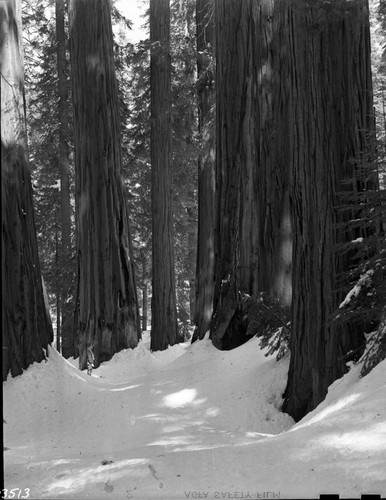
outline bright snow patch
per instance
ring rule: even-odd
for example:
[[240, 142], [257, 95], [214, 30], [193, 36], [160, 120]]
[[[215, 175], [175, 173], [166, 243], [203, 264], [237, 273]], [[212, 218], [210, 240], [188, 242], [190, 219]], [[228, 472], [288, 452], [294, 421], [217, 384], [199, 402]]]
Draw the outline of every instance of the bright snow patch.
[[373, 269], [369, 270], [361, 276], [357, 283], [349, 292], [339, 306], [339, 308], [343, 308], [344, 307], [350, 303], [353, 297], [357, 297], [359, 294], [361, 290], [362, 286], [368, 284], [371, 279], [371, 277], [374, 273]]
[[33, 365], [21, 376], [4, 382], [4, 424], [6, 488], [30, 488], [30, 498], [166, 499], [205, 498], [264, 498], [275, 498], [319, 497], [320, 493], [338, 493], [343, 497], [358, 497], [364, 493], [386, 494], [385, 466], [386, 460], [386, 360], [363, 379], [359, 379], [359, 367], [355, 367], [344, 377], [333, 384], [325, 401], [296, 425], [289, 416], [280, 412], [289, 362], [265, 357], [256, 338], [233, 351], [217, 351], [208, 340], [174, 346], [163, 352], [149, 353], [147, 336], [136, 349], [123, 351], [94, 371], [92, 378], [50, 348], [48, 361]]

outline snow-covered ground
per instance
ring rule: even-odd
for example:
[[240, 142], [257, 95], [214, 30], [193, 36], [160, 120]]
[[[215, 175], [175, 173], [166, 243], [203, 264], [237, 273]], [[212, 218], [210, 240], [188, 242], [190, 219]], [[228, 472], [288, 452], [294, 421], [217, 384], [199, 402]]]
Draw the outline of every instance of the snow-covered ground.
[[21, 377], [10, 378], [3, 384], [4, 424], [5, 489], [19, 488], [15, 494], [32, 498], [152, 499], [221, 498], [231, 499], [284, 498], [317, 498], [324, 493], [339, 493], [341, 497], [358, 497], [365, 492], [386, 495], [386, 360], [365, 377], [359, 380], [359, 367], [355, 367], [344, 377], [333, 384], [325, 401], [296, 425], [289, 416], [280, 412], [289, 361], [265, 357], [256, 338], [232, 351], [218, 351], [208, 341], [176, 345], [163, 352], [150, 353], [148, 335], [135, 350], [123, 351], [94, 371], [92, 378], [50, 348], [48, 361], [33, 365]]

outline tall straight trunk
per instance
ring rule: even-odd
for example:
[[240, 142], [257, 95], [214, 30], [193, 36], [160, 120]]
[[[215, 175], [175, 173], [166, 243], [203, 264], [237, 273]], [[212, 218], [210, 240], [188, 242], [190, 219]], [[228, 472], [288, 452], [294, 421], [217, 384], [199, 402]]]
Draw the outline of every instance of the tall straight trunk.
[[189, 206], [187, 209], [187, 218], [188, 222], [187, 227], [187, 267], [189, 275], [189, 316], [190, 324], [193, 324], [195, 311], [195, 281], [197, 241], [196, 227], [197, 223], [195, 211], [193, 207], [195, 202], [194, 192], [190, 189], [188, 193], [189, 199]]
[[142, 287], [143, 285], [142, 294], [142, 331], [146, 331], [147, 329], [148, 304], [148, 296], [147, 273], [147, 267], [146, 256], [144, 252], [142, 252]]
[[163, 350], [177, 342], [177, 320], [172, 222], [171, 199], [171, 178], [170, 171], [171, 149], [171, 72], [170, 49], [170, 11], [169, 0], [150, 0], [150, 28], [151, 58], [150, 62], [151, 72], [150, 78], [151, 96], [151, 142], [152, 208], [152, 306], [151, 350]]
[[60, 353], [62, 349], [61, 344], [61, 299], [60, 290], [56, 292], [56, 350]]
[[236, 2], [229, 0], [216, 0], [216, 87], [217, 91], [216, 118], [217, 131], [216, 150], [216, 203], [214, 311], [210, 337], [218, 348], [231, 348], [247, 340], [245, 336], [247, 324], [243, 307], [244, 294], [255, 296], [261, 291], [277, 297], [287, 306], [291, 299], [291, 228], [289, 208], [290, 130], [288, 123], [288, 84], [289, 76], [287, 39], [284, 27], [287, 21], [287, 2], [280, 0], [264, 0], [258, 3], [251, 0]]
[[69, 7], [71, 62], [73, 80], [75, 155], [79, 194], [79, 218], [77, 255], [78, 273], [76, 324], [79, 352], [79, 365], [81, 369], [87, 368], [87, 347], [93, 346], [96, 366], [102, 361], [109, 359], [119, 350], [136, 346], [140, 337], [140, 327], [134, 268], [131, 256], [131, 247], [127, 209], [120, 175], [121, 162], [119, 114], [113, 55], [113, 40], [109, 0], [70, 0]]
[[19, 375], [33, 362], [39, 362], [45, 358], [44, 351], [53, 340], [53, 334], [51, 322], [45, 303], [38, 253], [33, 207], [31, 179], [28, 163], [24, 86], [24, 73], [22, 55], [21, 2], [17, 0], [0, 1], [0, 15], [1, 31], [0, 44], [1, 78], [1, 122], [2, 224], [2, 339], [3, 381], [10, 371], [13, 377]]
[[58, 332], [62, 342], [62, 353], [64, 357], [74, 356], [73, 325], [73, 302], [71, 298], [72, 292], [71, 288], [73, 271], [72, 266], [70, 203], [70, 174], [69, 125], [69, 81], [66, 72], [67, 67], [66, 52], [66, 44], [64, 12], [64, 0], [56, 0], [56, 42], [59, 102], [58, 103], [59, 135], [59, 152], [61, 216], [61, 247], [59, 255], [60, 268], [59, 272], [61, 287], [61, 328]]
[[[284, 410], [298, 420], [323, 400], [331, 383], [346, 371], [344, 356], [349, 350], [357, 348], [363, 341], [363, 336], [354, 325], [339, 327], [331, 324], [330, 317], [343, 298], [336, 291], [340, 274], [349, 269], [349, 256], [341, 257], [336, 252], [337, 244], [350, 241], [351, 235], [336, 228], [342, 216], [336, 206], [342, 203], [342, 193], [350, 189], [354, 193], [361, 188], [359, 180], [347, 184], [348, 179], [355, 179], [356, 173], [352, 159], [369, 150], [373, 119], [368, 8], [366, 0], [343, 1], [331, 3], [316, 1], [310, 6], [300, 4], [290, 21], [292, 82], [291, 111], [293, 127], [293, 151], [292, 172], [293, 182], [292, 205], [294, 233], [293, 284], [291, 358]], [[355, 206], [352, 213], [354, 219]]]
[[[61, 295], [61, 290], [62, 288], [60, 279], [57, 279], [56, 282], [56, 348], [59, 353], [62, 349], [61, 336], [61, 315], [62, 311], [61, 302], [62, 304]], [[55, 217], [55, 271], [58, 277], [60, 274], [60, 263], [59, 240], [59, 235], [57, 219], [57, 214]]]
[[143, 303], [142, 312], [143, 310], [142, 321], [142, 331], [146, 331], [147, 329], [148, 318], [147, 317], [148, 305], [147, 307], [148, 297], [148, 288], [146, 280], [143, 285], [143, 294], [142, 299]]
[[209, 330], [213, 307], [214, 277], [214, 238], [215, 216], [215, 136], [214, 113], [215, 99], [214, 76], [214, 43], [215, 39], [214, 24], [214, 0], [196, 0], [197, 51], [198, 55], [197, 60], [198, 79], [196, 87], [197, 91], [199, 118], [199, 132], [201, 143], [201, 149], [198, 161], [198, 229], [195, 290], [195, 310], [193, 319], [196, 326], [192, 340], [202, 339]]

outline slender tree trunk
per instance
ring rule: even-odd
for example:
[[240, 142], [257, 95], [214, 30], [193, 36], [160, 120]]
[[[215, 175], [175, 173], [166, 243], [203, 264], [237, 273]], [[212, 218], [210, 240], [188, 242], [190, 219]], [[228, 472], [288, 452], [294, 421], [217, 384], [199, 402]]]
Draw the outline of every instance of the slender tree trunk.
[[195, 277], [197, 242], [197, 236], [196, 231], [197, 223], [194, 207], [195, 200], [194, 194], [191, 189], [188, 194], [189, 198], [189, 206], [187, 209], [187, 217], [188, 221], [187, 228], [188, 233], [187, 238], [187, 258], [189, 278], [189, 316], [190, 324], [192, 325], [194, 321], [195, 309], [195, 282], [194, 275]]
[[119, 115], [114, 67], [110, 5], [108, 0], [70, 0], [69, 7], [71, 62], [73, 79], [75, 150], [76, 166], [79, 184], [79, 219], [77, 255], [78, 265], [77, 310], [76, 314], [79, 352], [79, 367], [84, 370], [87, 364], [87, 347], [93, 345], [96, 367], [102, 361], [109, 359], [119, 350], [136, 346], [140, 337], [140, 327], [134, 268], [132, 260], [127, 209], [120, 176], [121, 162]]
[[142, 331], [146, 331], [147, 329], [147, 309], [148, 295], [148, 291], [147, 282], [144, 282], [143, 289], [143, 310], [142, 327]]
[[344, 356], [349, 350], [357, 348], [363, 341], [362, 335], [354, 325], [339, 327], [332, 325], [329, 317], [343, 299], [337, 291], [339, 274], [349, 269], [349, 256], [339, 257], [336, 250], [339, 243], [350, 241], [352, 235], [336, 229], [341, 216], [337, 208], [342, 202], [341, 193], [350, 189], [353, 194], [361, 188], [359, 182], [346, 183], [356, 176], [352, 159], [369, 149], [369, 139], [373, 126], [372, 89], [370, 63], [370, 49], [367, 0], [344, 1], [329, 3], [318, 1], [309, 6], [301, 5], [293, 14], [289, 27], [291, 35], [292, 102], [293, 144], [292, 176], [293, 180], [292, 207], [294, 230], [293, 285], [291, 359], [284, 410], [298, 420], [324, 400], [329, 385], [346, 371]]
[[197, 66], [198, 72], [197, 91], [199, 118], [199, 131], [202, 147], [198, 162], [198, 229], [195, 288], [195, 306], [194, 321], [196, 328], [192, 338], [192, 343], [197, 339], [202, 339], [209, 328], [212, 315], [214, 284], [214, 248], [215, 206], [215, 133], [214, 116], [215, 112], [214, 63], [214, 0], [196, 0], [197, 49]]
[[291, 226], [289, 208], [290, 145], [287, 101], [289, 76], [286, 26], [288, 1], [274, 0], [235, 2], [231, 0], [216, 0], [216, 60], [216, 77], [217, 101], [216, 108], [217, 139], [216, 144], [216, 209], [214, 310], [211, 331], [212, 342], [219, 348], [234, 347], [247, 340], [245, 333], [247, 325], [243, 303], [244, 294], [253, 295], [264, 292], [277, 297], [286, 305], [291, 301]]
[[62, 288], [60, 276], [60, 259], [58, 225], [57, 216], [56, 214], [55, 221], [55, 271], [57, 275], [56, 284], [56, 348], [59, 353], [62, 349], [61, 334], [61, 315], [62, 311], [61, 304], [61, 295]]
[[61, 344], [61, 300], [60, 291], [57, 291], [56, 296], [56, 350], [60, 353], [62, 349]]
[[150, 0], [151, 82], [151, 160], [152, 182], [152, 305], [151, 350], [163, 350], [177, 342], [177, 322], [173, 238], [172, 229], [170, 158], [171, 154], [171, 73], [170, 50], [170, 11], [169, 0]]
[[147, 329], [148, 304], [148, 295], [147, 276], [147, 272], [146, 257], [144, 251], [142, 254], [142, 281], [143, 285], [142, 294], [142, 331], [146, 331]]
[[56, 0], [56, 37], [59, 103], [58, 101], [59, 133], [59, 155], [61, 194], [61, 239], [60, 262], [61, 291], [62, 319], [60, 333], [62, 341], [62, 355], [67, 358], [74, 355], [73, 324], [72, 278], [73, 274], [72, 263], [70, 201], [70, 174], [69, 125], [69, 81], [66, 72], [67, 67], [66, 52], [66, 43], [64, 13], [64, 0]]
[[37, 245], [27, 147], [24, 87], [24, 75], [22, 55], [21, 2], [17, 0], [0, 1], [0, 20], [1, 26], [0, 49], [1, 74], [1, 142], [2, 202], [2, 337], [3, 381], [11, 371], [12, 376], [20, 375], [32, 362], [39, 362], [45, 358], [44, 351], [53, 340], [53, 335], [51, 321], [45, 305]]

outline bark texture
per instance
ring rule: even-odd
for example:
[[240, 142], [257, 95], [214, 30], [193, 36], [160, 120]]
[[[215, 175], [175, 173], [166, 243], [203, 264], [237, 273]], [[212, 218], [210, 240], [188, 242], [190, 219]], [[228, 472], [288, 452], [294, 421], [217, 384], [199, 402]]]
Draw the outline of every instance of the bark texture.
[[170, 160], [171, 154], [171, 73], [170, 46], [170, 11], [169, 0], [150, 0], [150, 10], [151, 74], [150, 78], [151, 96], [151, 147], [152, 223], [152, 297], [151, 308], [152, 312], [151, 339], [151, 351], [163, 350], [177, 342], [177, 321], [172, 220]]
[[195, 288], [195, 312], [193, 320], [196, 325], [192, 340], [203, 339], [210, 326], [213, 307], [214, 279], [214, 238], [215, 216], [215, 130], [214, 119], [215, 113], [214, 56], [215, 29], [214, 22], [214, 0], [196, 0], [197, 49], [197, 62], [198, 78], [196, 83], [199, 115], [199, 131], [202, 147], [198, 161], [198, 229], [197, 252]]
[[216, 171], [215, 298], [211, 333], [214, 344], [221, 348], [234, 347], [244, 340], [246, 312], [243, 308], [243, 292], [252, 295], [264, 291], [279, 297], [284, 304], [292, 303], [291, 361], [284, 410], [298, 420], [323, 400], [330, 384], [345, 372], [344, 355], [362, 344], [362, 336], [355, 325], [333, 326], [329, 318], [342, 298], [337, 290], [341, 273], [349, 269], [351, 256], [337, 253], [338, 246], [352, 239], [352, 234], [339, 228], [343, 218], [354, 218], [357, 206], [354, 199], [352, 211], [343, 215], [338, 208], [348, 191], [355, 195], [366, 187], [352, 160], [362, 154], [368, 157], [373, 120], [367, 0], [330, 2], [269, 0], [258, 2], [217, 0], [217, 78], [217, 152]]
[[121, 165], [119, 114], [113, 56], [113, 43], [111, 23], [110, 5], [108, 0], [70, 0], [69, 7], [71, 62], [73, 79], [75, 155], [79, 196], [78, 246], [77, 253], [78, 276], [76, 314], [80, 368], [85, 369], [87, 365], [87, 347], [93, 346], [96, 366], [122, 349], [136, 347], [140, 336], [139, 313], [129, 230], [129, 223], [120, 175]]
[[147, 278], [148, 280], [147, 271], [147, 261], [145, 252], [141, 251], [142, 274], [142, 327], [142, 331], [146, 331], [148, 326], [148, 287]]
[[216, 0], [217, 63], [216, 72], [217, 106], [216, 210], [214, 311], [211, 332], [213, 343], [220, 348], [234, 347], [247, 339], [244, 334], [246, 329], [242, 300], [243, 294], [254, 295], [263, 291], [279, 298], [287, 306], [291, 299], [291, 228], [289, 208], [290, 154], [290, 129], [288, 125], [288, 113], [289, 73], [287, 35], [284, 28], [288, 18], [287, 2], [270, 0], [235, 2], [231, 0]]
[[292, 131], [292, 175], [293, 179], [292, 208], [294, 230], [293, 265], [293, 284], [291, 358], [284, 410], [298, 420], [323, 400], [331, 383], [346, 371], [344, 355], [361, 344], [363, 339], [355, 325], [339, 328], [331, 325], [330, 316], [342, 299], [337, 290], [339, 274], [349, 268], [349, 256], [338, 257], [336, 250], [338, 244], [350, 240], [353, 236], [337, 229], [341, 216], [337, 208], [342, 201], [340, 197], [344, 191], [350, 190], [354, 193], [363, 188], [358, 181], [346, 182], [356, 176], [352, 159], [360, 153], [370, 149], [369, 134], [373, 127], [372, 89], [370, 63], [370, 45], [367, 0], [344, 1], [330, 3], [317, 1], [310, 6], [300, 1], [290, 20], [291, 103]]
[[65, 28], [65, 13], [64, 0], [56, 0], [56, 44], [58, 79], [58, 92], [59, 100], [58, 104], [59, 132], [59, 156], [60, 178], [61, 230], [61, 246], [59, 254], [60, 274], [61, 329], [57, 328], [62, 355], [67, 358], [75, 355], [73, 328], [73, 316], [72, 283], [73, 273], [71, 235], [70, 184], [69, 112], [69, 80], [67, 74], [66, 41]]
[[32, 190], [28, 161], [25, 115], [24, 76], [22, 54], [21, 1], [7, 0], [0, 3], [0, 12], [1, 34], [0, 38], [1, 70], [1, 155], [2, 189], [2, 339], [3, 381], [7, 378], [9, 372], [14, 376], [20, 375], [31, 363], [42, 361], [45, 357], [44, 351], [53, 339], [51, 320], [45, 302], [38, 253], [33, 209]]

